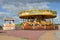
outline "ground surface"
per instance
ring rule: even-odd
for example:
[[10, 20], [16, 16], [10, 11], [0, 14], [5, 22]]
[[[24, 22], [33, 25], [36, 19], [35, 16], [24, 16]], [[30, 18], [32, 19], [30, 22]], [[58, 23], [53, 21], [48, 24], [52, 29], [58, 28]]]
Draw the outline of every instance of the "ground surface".
[[39, 39], [40, 40], [57, 40], [56, 33], [55, 35], [56, 31], [48, 31], [42, 35]]
[[60, 40], [60, 31], [58, 30], [14, 30], [6, 31], [0, 30], [0, 40]]

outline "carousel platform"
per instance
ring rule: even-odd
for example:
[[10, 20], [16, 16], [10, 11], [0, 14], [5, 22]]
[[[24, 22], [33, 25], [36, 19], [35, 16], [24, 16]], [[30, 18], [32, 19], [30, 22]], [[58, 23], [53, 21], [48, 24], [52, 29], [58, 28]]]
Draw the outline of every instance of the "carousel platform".
[[21, 29], [28, 30], [58, 30], [58, 27], [56, 26], [50, 25], [52, 26], [21, 26]]

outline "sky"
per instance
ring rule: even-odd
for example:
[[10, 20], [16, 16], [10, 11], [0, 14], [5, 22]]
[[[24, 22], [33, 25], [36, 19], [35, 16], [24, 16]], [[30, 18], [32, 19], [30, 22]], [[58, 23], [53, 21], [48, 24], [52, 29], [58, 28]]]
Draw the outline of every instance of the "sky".
[[60, 0], [0, 0], [0, 25], [3, 25], [4, 24], [4, 20], [2, 19], [9, 17], [14, 18], [15, 19], [15, 23], [21, 23], [22, 22], [18, 15], [18, 11], [19, 12], [23, 10], [27, 10], [38, 9], [42, 10], [40, 9], [48, 9], [57, 11], [57, 16], [58, 17], [54, 18], [53, 22], [54, 20], [54, 23], [60, 23]]

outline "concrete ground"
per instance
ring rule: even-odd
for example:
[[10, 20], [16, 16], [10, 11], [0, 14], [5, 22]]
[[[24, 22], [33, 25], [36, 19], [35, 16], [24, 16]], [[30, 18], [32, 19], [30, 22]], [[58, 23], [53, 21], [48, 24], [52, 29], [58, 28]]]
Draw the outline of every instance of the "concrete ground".
[[39, 30], [10, 30], [8, 31], [0, 30], [0, 40], [8, 40], [6, 39], [11, 40], [38, 40], [38, 39], [42, 34], [46, 32], [47, 31]]
[[52, 31], [48, 31], [41, 36], [40, 36], [39, 40], [57, 40], [56, 34], [54, 33], [58, 32], [54, 30]]
[[0, 35], [0, 40], [27, 40], [29, 39], [25, 38], [16, 37], [4, 35]]
[[60, 40], [60, 30], [12, 30], [10, 31], [0, 31], [0, 40]]

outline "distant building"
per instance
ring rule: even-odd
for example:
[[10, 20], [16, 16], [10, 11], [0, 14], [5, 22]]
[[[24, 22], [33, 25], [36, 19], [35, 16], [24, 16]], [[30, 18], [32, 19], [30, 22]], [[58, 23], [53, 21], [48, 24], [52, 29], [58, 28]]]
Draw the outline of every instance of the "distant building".
[[60, 29], [60, 24], [55, 24], [55, 26], [58, 26], [59, 31]]

